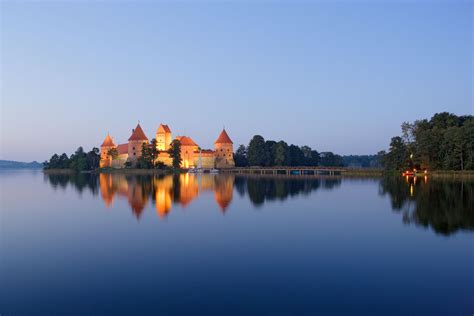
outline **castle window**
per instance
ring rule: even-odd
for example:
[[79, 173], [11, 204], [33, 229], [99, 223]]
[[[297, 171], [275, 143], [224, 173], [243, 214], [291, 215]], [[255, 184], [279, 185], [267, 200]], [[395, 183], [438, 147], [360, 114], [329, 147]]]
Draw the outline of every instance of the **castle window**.
[[223, 149], [221, 149], [221, 152], [223, 152]]
[[136, 154], [134, 151], [133, 155], [135, 156]]
[[135, 150], [135, 147], [131, 148], [134, 150]]

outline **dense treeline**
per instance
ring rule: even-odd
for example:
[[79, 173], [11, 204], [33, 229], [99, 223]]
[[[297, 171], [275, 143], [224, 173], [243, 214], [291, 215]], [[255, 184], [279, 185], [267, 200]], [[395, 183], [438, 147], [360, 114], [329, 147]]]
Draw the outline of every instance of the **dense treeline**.
[[342, 157], [344, 166], [354, 168], [378, 168], [382, 167], [381, 161], [382, 161], [381, 157], [377, 155], [347, 155], [349, 156], [344, 156]]
[[429, 120], [425, 119], [416, 121], [413, 123], [406, 122], [402, 124], [402, 135], [391, 138], [390, 148], [388, 153], [380, 152], [379, 155], [383, 156], [383, 163], [388, 170], [399, 170], [407, 168], [427, 169], [434, 170], [440, 169], [445, 170], [474, 170], [474, 117], [470, 115], [464, 116], [458, 116], [445, 112], [436, 114]]
[[100, 159], [100, 153], [99, 149], [94, 147], [92, 150], [86, 153], [81, 146], [70, 157], [65, 153], [59, 156], [58, 154], [54, 154], [49, 161], [46, 161], [43, 163], [44, 169], [69, 169], [77, 171], [95, 170], [99, 167]]
[[343, 162], [342, 157], [331, 152], [319, 152], [307, 146], [300, 147], [292, 144], [290, 145], [283, 141], [278, 142], [271, 140], [265, 140], [261, 135], [255, 135], [251, 140], [248, 146], [240, 145], [234, 155], [234, 159], [237, 166], [243, 167], [248, 166], [318, 166], [343, 166]]

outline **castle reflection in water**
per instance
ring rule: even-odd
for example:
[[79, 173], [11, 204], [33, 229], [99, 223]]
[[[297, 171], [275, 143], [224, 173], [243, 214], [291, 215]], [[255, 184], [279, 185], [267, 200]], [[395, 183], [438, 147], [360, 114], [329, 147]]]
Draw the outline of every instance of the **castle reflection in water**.
[[[165, 218], [175, 206], [187, 207], [201, 194], [206, 192], [210, 193], [206, 198], [213, 197], [217, 209], [223, 214], [228, 211], [236, 194], [244, 199], [248, 199], [255, 209], [273, 201], [281, 201], [301, 195], [307, 196], [319, 190], [332, 190], [340, 187], [343, 180], [337, 176], [293, 176], [210, 174], [195, 175], [185, 174], [160, 176], [142, 175], [131, 175], [123, 173], [97, 174], [45, 174], [45, 180], [55, 188], [66, 188], [71, 185], [80, 195], [86, 189], [94, 195], [101, 197], [106, 207], [110, 207], [118, 201], [127, 202], [135, 217], [139, 220], [147, 206], [153, 205], [159, 218]], [[447, 179], [420, 179], [420, 181], [398, 177], [389, 177], [385, 178], [370, 178], [352, 179], [348, 178], [344, 180], [349, 189], [358, 183], [371, 182], [378, 186], [378, 194], [389, 198], [392, 210], [401, 214], [403, 223], [407, 225], [413, 224], [418, 227], [431, 227], [437, 234], [450, 235], [460, 230], [474, 231], [474, 181], [467, 181]], [[242, 208], [242, 201], [235, 203], [235, 209]], [[344, 190], [339, 197], [344, 198]]]
[[199, 194], [207, 192], [211, 193], [218, 209], [224, 214], [233, 200], [234, 191], [242, 197], [246, 195], [252, 204], [256, 207], [262, 206], [266, 201], [283, 200], [301, 194], [305, 195], [318, 189], [332, 189], [341, 185], [341, 178], [333, 177], [324, 178], [245, 176], [237, 176], [230, 174], [211, 175], [207, 174], [198, 175], [186, 174], [151, 176], [153, 175], [132, 175], [124, 173], [103, 173], [98, 175], [90, 174], [46, 174], [45, 179], [55, 188], [64, 188], [71, 186], [81, 194], [85, 190], [89, 190], [94, 195], [100, 195], [106, 207], [110, 207], [119, 199], [127, 201], [134, 215], [139, 219], [148, 204], [153, 204], [159, 218], [163, 218], [167, 216], [175, 205], [187, 206], [197, 198]]
[[219, 176], [198, 176], [187, 174], [172, 175], [158, 177], [154, 176], [129, 176], [122, 174], [99, 174], [100, 193], [106, 207], [110, 207], [116, 199], [121, 197], [126, 198], [135, 216], [139, 218], [143, 212], [148, 203], [153, 203], [157, 214], [160, 218], [166, 217], [171, 210], [173, 204], [179, 204], [185, 207], [193, 201], [200, 193], [208, 191], [214, 193], [214, 199], [220, 210], [224, 213], [231, 202], [233, 197], [233, 190], [235, 178], [233, 175]]

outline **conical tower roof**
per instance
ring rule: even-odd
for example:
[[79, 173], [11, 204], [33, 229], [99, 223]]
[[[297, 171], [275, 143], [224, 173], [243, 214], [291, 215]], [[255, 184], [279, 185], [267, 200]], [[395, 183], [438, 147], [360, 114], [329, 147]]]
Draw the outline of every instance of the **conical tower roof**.
[[107, 134], [107, 135], [101, 146], [102, 147], [114, 147], [116, 146], [113, 141], [109, 134]]
[[232, 140], [230, 138], [226, 132], [225, 129], [223, 129], [217, 140], [216, 139], [215, 144], [221, 143], [226, 144], [233, 144]]
[[132, 134], [128, 140], [131, 141], [140, 141], [145, 140], [143, 141], [148, 141], [148, 139], [142, 129], [139, 123], [136, 127], [133, 131]]

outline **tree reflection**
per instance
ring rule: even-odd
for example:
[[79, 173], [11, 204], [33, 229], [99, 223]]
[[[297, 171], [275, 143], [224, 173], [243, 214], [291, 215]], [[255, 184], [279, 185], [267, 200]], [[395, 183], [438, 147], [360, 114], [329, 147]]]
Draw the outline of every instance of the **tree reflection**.
[[328, 189], [332, 189], [341, 185], [342, 178], [338, 177], [337, 178], [313, 177], [296, 177], [290, 176], [286, 177], [274, 176], [250, 176], [248, 177], [240, 177], [236, 181], [236, 185], [238, 182], [238, 192], [242, 192], [244, 187], [246, 186], [248, 195], [250, 200], [255, 206], [259, 206], [263, 205], [265, 201], [285, 200], [287, 198], [301, 194], [306, 195], [321, 188]]
[[61, 174], [52, 174], [48, 173], [44, 175], [45, 181], [48, 181], [55, 189], [60, 188], [64, 189], [70, 184], [80, 193], [87, 189], [94, 195], [98, 194], [98, 187], [99, 185], [98, 178], [96, 175], [89, 173], [83, 173]]
[[[268, 202], [285, 200], [298, 195], [308, 195], [318, 190], [331, 190], [341, 185], [342, 177], [315, 177], [252, 175], [235, 176], [230, 174], [208, 175], [198, 175], [182, 174], [161, 176], [143, 175], [132, 175], [116, 173], [103, 173], [98, 175], [92, 174], [45, 174], [45, 179], [56, 189], [74, 188], [81, 193], [88, 189], [94, 196], [99, 193], [106, 207], [112, 207], [117, 200], [125, 199], [134, 216], [139, 220], [148, 205], [152, 204], [159, 218], [166, 218], [171, 213], [173, 206], [187, 207], [191, 203], [203, 192], [212, 192], [217, 207], [223, 214], [231, 207], [234, 196], [234, 187], [239, 197], [247, 197], [256, 208]], [[445, 179], [410, 179], [398, 177], [388, 177], [380, 180], [379, 194], [390, 196], [392, 210], [401, 213], [403, 222], [423, 227], [430, 227], [437, 233], [448, 235], [460, 230], [474, 230], [474, 181], [457, 181]]]
[[426, 178], [414, 179], [395, 177], [390, 177], [382, 179], [380, 187], [380, 194], [384, 195], [389, 194], [393, 210], [402, 213], [404, 223], [417, 225], [425, 227], [430, 227], [437, 233], [448, 235], [456, 232], [459, 230], [474, 230], [474, 181], [469, 181], [445, 179], [430, 179]]

